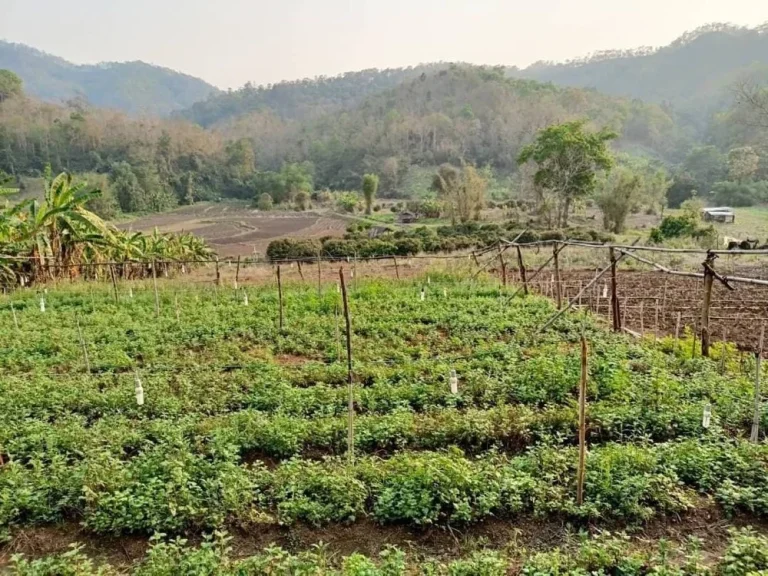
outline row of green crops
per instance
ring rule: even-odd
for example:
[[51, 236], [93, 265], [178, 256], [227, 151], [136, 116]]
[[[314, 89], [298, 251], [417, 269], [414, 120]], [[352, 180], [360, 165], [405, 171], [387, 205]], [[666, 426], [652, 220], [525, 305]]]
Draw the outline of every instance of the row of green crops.
[[591, 537], [582, 535], [572, 544], [537, 553], [510, 555], [482, 548], [453, 561], [414, 557], [394, 547], [387, 547], [374, 559], [358, 553], [336, 559], [323, 545], [306, 552], [293, 554], [278, 547], [269, 547], [257, 556], [236, 560], [229, 545], [231, 539], [221, 532], [211, 536], [198, 546], [191, 546], [184, 540], [155, 540], [145, 558], [126, 572], [92, 561], [77, 547], [61, 555], [32, 560], [17, 556], [13, 558], [11, 572], [17, 576], [110, 576], [129, 573], [135, 576], [197, 575], [202, 576], [502, 576], [520, 573], [525, 576], [577, 576], [615, 574], [625, 576], [745, 576], [765, 573], [768, 569], [768, 539], [747, 528], [731, 531], [727, 548], [720, 555], [705, 554], [702, 541], [694, 537], [678, 545], [663, 541], [641, 547], [629, 537], [604, 534]]
[[[689, 358], [690, 345], [678, 346], [671, 340], [634, 342], [605, 331], [588, 318], [570, 314], [536, 337], [535, 330], [554, 310], [552, 303], [538, 296], [511, 300], [497, 286], [434, 274], [428, 282], [351, 282], [356, 464], [345, 464], [348, 386], [337, 290], [289, 284], [285, 292], [286, 329], [277, 330], [277, 294], [271, 286], [249, 289], [247, 305], [242, 291], [201, 289], [163, 282], [160, 317], [155, 317], [154, 292], [141, 282], [121, 286], [118, 304], [107, 286], [75, 284], [45, 293], [22, 291], [0, 298], [0, 395], [0, 524], [5, 530], [75, 519], [93, 533], [173, 533], [235, 525], [348, 522], [366, 515], [381, 523], [462, 524], [497, 516], [532, 514], [641, 521], [659, 513], [682, 512], [694, 505], [696, 492], [708, 495], [732, 511], [766, 512], [763, 493], [768, 486], [765, 447], [742, 443], [753, 418], [752, 376], [743, 372], [732, 348], [722, 374], [718, 359]], [[589, 338], [589, 442], [586, 505], [575, 507], [575, 432], [580, 333]], [[143, 383], [145, 403], [139, 407], [133, 393], [137, 376]], [[459, 394], [451, 394], [447, 378], [452, 369], [459, 375]], [[713, 416], [709, 429], [702, 426], [702, 411], [711, 404]], [[86, 372], [82, 344], [88, 349], [91, 372]]]
[[48, 461], [33, 459], [23, 464], [14, 461], [5, 465], [0, 480], [0, 520], [4, 526], [37, 524], [78, 517], [89, 531], [107, 534], [169, 532], [215, 528], [230, 524], [244, 526], [271, 523], [290, 524], [299, 521], [315, 525], [353, 521], [366, 515], [381, 523], [432, 524], [467, 524], [493, 516], [512, 517], [519, 514], [560, 515], [583, 519], [616, 518], [632, 523], [660, 514], [682, 512], [693, 508], [697, 493], [711, 496], [730, 511], [747, 510], [762, 515], [768, 511], [768, 447], [743, 442], [690, 440], [652, 445], [609, 444], [589, 451], [584, 506], [575, 503], [576, 449], [539, 446], [516, 458], [493, 452], [471, 459], [457, 451], [421, 452], [400, 451], [387, 460], [368, 456], [351, 465], [338, 459], [313, 460], [291, 459], [270, 470], [258, 461], [244, 466], [226, 449], [204, 457], [170, 441], [127, 457], [105, 451], [74, 463], [58, 456]]

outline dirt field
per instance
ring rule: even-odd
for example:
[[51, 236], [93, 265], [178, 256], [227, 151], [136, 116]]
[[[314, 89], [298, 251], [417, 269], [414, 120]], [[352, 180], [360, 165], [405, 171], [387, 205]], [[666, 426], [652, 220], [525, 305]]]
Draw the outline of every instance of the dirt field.
[[264, 255], [270, 241], [282, 237], [305, 238], [314, 238], [343, 235], [347, 225], [346, 221], [331, 215], [325, 215], [313, 212], [260, 212], [243, 203], [205, 203], [181, 208], [171, 212], [149, 215], [132, 221], [121, 223], [119, 228], [145, 232], [150, 232], [156, 228], [161, 232], [190, 232], [204, 238], [221, 257]]

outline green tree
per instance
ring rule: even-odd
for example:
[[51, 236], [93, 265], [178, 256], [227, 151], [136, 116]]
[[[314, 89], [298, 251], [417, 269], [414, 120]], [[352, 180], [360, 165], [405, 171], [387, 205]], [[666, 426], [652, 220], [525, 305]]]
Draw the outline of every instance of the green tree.
[[273, 200], [271, 195], [265, 192], [259, 196], [257, 204], [257, 208], [262, 211], [268, 211], [272, 209], [273, 205]]
[[640, 174], [626, 166], [620, 166], [613, 170], [603, 182], [601, 189], [595, 197], [595, 203], [603, 214], [603, 224], [605, 229], [614, 233], [619, 233], [623, 232], [628, 215], [638, 207], [642, 199], [643, 185], [643, 180]]
[[538, 166], [533, 178], [535, 186], [553, 194], [556, 200], [556, 216], [555, 221], [559, 227], [567, 227], [569, 214], [575, 202], [591, 194], [596, 189], [598, 172], [602, 170], [610, 170], [613, 164], [613, 158], [606, 144], [617, 136], [613, 131], [604, 130], [594, 133], [585, 131], [585, 121], [575, 121], [551, 126], [539, 132], [534, 142], [523, 148], [518, 157], [519, 165], [532, 161]]
[[362, 188], [365, 204], [365, 214], [370, 215], [372, 211], [372, 205], [378, 189], [379, 181], [379, 177], [374, 174], [365, 174], [362, 183]]
[[0, 69], [0, 102], [2, 102], [8, 98], [22, 94], [23, 83], [20, 77], [11, 71], [4, 69]]
[[728, 173], [730, 180], [740, 183], [751, 180], [757, 171], [760, 163], [760, 158], [753, 148], [749, 146], [742, 147], [731, 149], [728, 154], [727, 164], [728, 166]]
[[696, 189], [703, 194], [707, 194], [715, 183], [725, 179], [727, 173], [726, 158], [715, 146], [700, 146], [692, 150], [684, 160], [682, 168], [693, 179]]
[[299, 190], [294, 197], [294, 202], [298, 211], [304, 211], [308, 209], [310, 200], [310, 196], [308, 192], [304, 190]]
[[480, 212], [484, 204], [485, 192], [487, 188], [487, 182], [472, 165], [460, 169], [448, 164], [443, 164], [433, 178], [432, 189], [436, 191], [446, 207], [453, 223], [457, 221], [465, 223], [472, 219], [479, 219]]

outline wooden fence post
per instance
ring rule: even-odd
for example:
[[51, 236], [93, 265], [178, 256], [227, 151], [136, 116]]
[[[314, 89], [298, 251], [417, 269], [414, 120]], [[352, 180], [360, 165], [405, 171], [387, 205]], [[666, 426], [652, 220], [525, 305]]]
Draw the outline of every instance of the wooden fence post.
[[761, 363], [763, 351], [765, 328], [765, 324], [763, 321], [761, 328], [758, 350], [756, 356], [755, 388], [754, 397], [754, 413], [750, 439], [752, 443], [757, 443], [759, 438], [759, 430], [761, 411], [760, 384], [761, 372]]
[[723, 325], [722, 332], [722, 343], [720, 363], [720, 370], [721, 374], [724, 374], [726, 370], [727, 341], [727, 327]]
[[279, 331], [282, 332], [284, 327], [283, 306], [282, 281], [281, 283], [281, 269], [280, 265], [277, 265], [277, 275], [278, 293], [279, 315]]
[[528, 295], [529, 291], [526, 276], [526, 270], [524, 264], [522, 253], [520, 246], [516, 246], [518, 263], [520, 273], [520, 277], [523, 284], [524, 295]]
[[610, 250], [611, 272], [611, 304], [613, 324], [613, 330], [617, 332], [621, 331], [622, 327], [620, 312], [619, 301], [617, 290], [617, 269], [615, 251], [611, 246]]
[[559, 246], [557, 242], [555, 242], [553, 251], [554, 263], [554, 281], [555, 285], [556, 301], [557, 308], [559, 311], [562, 307], [562, 293], [560, 273], [559, 264]]
[[505, 288], [507, 285], [507, 273], [506, 266], [501, 248], [501, 243], [497, 244], [498, 252], [498, 256], [500, 263], [502, 275], [502, 284]]
[[709, 357], [710, 342], [709, 323], [711, 299], [712, 288], [714, 279], [714, 273], [712, 267], [715, 256], [714, 254], [708, 254], [706, 260], [703, 265], [704, 267], [704, 287], [701, 312], [701, 352], [703, 357]]
[[345, 319], [346, 331], [347, 365], [348, 371], [348, 430], [347, 449], [348, 461], [350, 465], [354, 464], [354, 393], [353, 386], [354, 382], [352, 357], [351, 332], [351, 321], [349, 309], [347, 290], [342, 267], [339, 271]]
[[321, 287], [322, 277], [321, 259], [321, 255], [322, 254], [318, 253], [317, 260], [317, 275], [318, 297], [320, 297], [322, 293]]
[[396, 272], [396, 277], [398, 280], [400, 279], [399, 268], [398, 262], [396, 257], [393, 256], [393, 259]]
[[152, 270], [153, 286], [154, 290], [155, 306], [155, 313], [156, 317], [159, 317], [160, 311], [160, 307], [158, 290], [157, 286], [156, 263], [154, 259], [151, 264]]
[[115, 303], [119, 305], [119, 299], [114, 267], [112, 264], [109, 264], [110, 275], [113, 288], [113, 292]]
[[580, 506], [583, 504], [586, 461], [586, 407], [587, 385], [587, 361], [588, 349], [586, 340], [584, 334], [581, 335], [581, 374], [579, 390], [579, 456], [577, 476], [577, 505]]
[[236, 270], [235, 278], [234, 283], [234, 289], [237, 290], [238, 288], [239, 280], [239, 276], [241, 261], [241, 256], [238, 255], [237, 259]]
[[640, 318], [640, 332], [641, 336], [644, 336], [644, 301], [643, 297], [641, 297], [640, 304], [640, 312], [639, 310]]
[[659, 336], [659, 300], [657, 297], [655, 300], [655, 305], [654, 310], [655, 314], [654, 327], [654, 340], [657, 340]]
[[678, 311], [677, 316], [675, 330], [675, 338], [676, 346], [678, 345], [679, 341], [679, 334], [681, 322], [681, 315], [682, 315], [681, 311]]
[[79, 321], [79, 316], [76, 316], [76, 323], [80, 342], [83, 354], [86, 371], [89, 375], [91, 373], [91, 369], [87, 350], [87, 346], [85, 341]]
[[220, 273], [219, 260], [217, 256], [215, 259], [215, 272], [216, 278], [215, 280], [216, 286], [220, 286], [221, 280]]
[[302, 281], [303, 283], [305, 280], [302, 269], [301, 263], [300, 259], [297, 263], [298, 271]]

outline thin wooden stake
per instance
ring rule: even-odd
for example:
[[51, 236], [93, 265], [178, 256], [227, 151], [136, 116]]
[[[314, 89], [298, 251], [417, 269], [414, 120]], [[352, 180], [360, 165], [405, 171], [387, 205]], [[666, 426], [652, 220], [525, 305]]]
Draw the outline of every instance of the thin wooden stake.
[[239, 279], [239, 275], [241, 263], [241, 256], [238, 255], [237, 260], [236, 267], [236, 271], [234, 283], [234, 289], [238, 291]]
[[645, 300], [641, 299], [640, 304], [640, 332], [641, 336], [644, 336], [644, 301]]
[[79, 337], [82, 349], [86, 371], [90, 375], [91, 369], [87, 349], [87, 347], [82, 331], [78, 316], [76, 316], [76, 321], [78, 332]]
[[[507, 275], [506, 264], [504, 260], [503, 255], [500, 242], [497, 247], [498, 249], [498, 256], [500, 263], [501, 270], [502, 276], [502, 283], [503, 287], [507, 287]], [[519, 251], [519, 246], [518, 249]]]
[[613, 324], [613, 330], [617, 332], [621, 331], [622, 326], [617, 288], [617, 273], [616, 258], [614, 249], [610, 247], [611, 275], [611, 305]]
[[582, 333], [581, 340], [581, 374], [579, 390], [579, 458], [577, 476], [577, 506], [583, 505], [586, 459], [586, 407], [587, 385], [587, 363], [588, 349], [586, 339]]
[[321, 297], [322, 291], [321, 287], [322, 277], [321, 256], [318, 252], [317, 263], [317, 281], [318, 297]]
[[348, 427], [347, 450], [348, 460], [350, 465], [354, 464], [354, 391], [353, 387], [354, 383], [351, 336], [351, 321], [349, 309], [347, 290], [344, 277], [343, 268], [340, 268], [339, 272], [341, 287], [346, 330], [346, 343], [347, 357], [348, 379]]
[[338, 302], [336, 302], [334, 311], [335, 321], [335, 338], [337, 346], [337, 360], [341, 360], [342, 356], [341, 343], [339, 325], [339, 311]]
[[178, 299], [178, 295], [174, 293], [174, 301], [177, 323], [180, 323], [180, 315]]
[[693, 340], [692, 345], [691, 358], [695, 358], [696, 354], [696, 344], [698, 328], [697, 322], [695, 320], [693, 328]]
[[283, 303], [283, 298], [281, 276], [281, 268], [278, 264], [277, 269], [278, 299], [279, 309], [279, 329], [282, 333], [284, 326]]
[[678, 310], [676, 321], [675, 332], [675, 336], [676, 346], [678, 342], [679, 344], [679, 335], [681, 323], [681, 317], [682, 313]]
[[520, 274], [521, 281], [523, 285], [523, 290], [525, 295], [528, 295], [529, 291], [526, 276], [526, 271], [520, 246], [516, 246], [518, 263]]
[[556, 300], [557, 308], [559, 311], [562, 307], [562, 296], [561, 281], [559, 265], [559, 247], [557, 242], [556, 242], [553, 249], [554, 265], [554, 277], [556, 296]]
[[119, 304], [119, 300], [118, 291], [115, 274], [114, 267], [111, 263], [109, 267], [113, 289], [114, 300], [116, 304]]
[[400, 280], [399, 265], [396, 257], [393, 257], [394, 264], [396, 272], [396, 277], [399, 281]]
[[160, 307], [158, 290], [157, 286], [156, 265], [156, 261], [152, 260], [152, 273], [154, 293], [155, 303], [155, 313], [156, 317], [159, 317], [160, 311]]
[[216, 277], [215, 282], [216, 282], [216, 286], [220, 286], [221, 282], [220, 269], [218, 256], [215, 260], [215, 273]]
[[301, 278], [302, 282], [306, 281], [305, 280], [302, 269], [301, 262], [302, 261], [297, 261], [297, 265], [299, 274]]
[[709, 253], [704, 264], [704, 283], [701, 314], [701, 352], [703, 357], [709, 357], [710, 340], [709, 327], [711, 296], [714, 277], [713, 267], [715, 255]]
[[654, 332], [654, 340], [657, 340], [659, 335], [659, 300], [657, 297], [655, 300], [655, 309]]
[[17, 331], [21, 331], [20, 330], [19, 324], [16, 312], [12, 301], [10, 304], [15, 327]]
[[722, 332], [722, 343], [720, 363], [720, 370], [721, 374], [724, 374], [726, 369], [727, 341], [727, 327], [723, 325]]
[[754, 396], [754, 413], [750, 439], [752, 443], [757, 443], [759, 438], [759, 429], [761, 413], [760, 383], [761, 373], [761, 364], [763, 352], [765, 328], [765, 323], [763, 322], [761, 326], [761, 330], [758, 349], [756, 356], [755, 389]]

